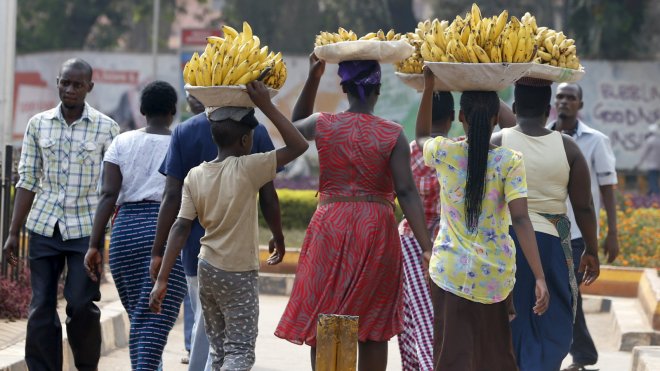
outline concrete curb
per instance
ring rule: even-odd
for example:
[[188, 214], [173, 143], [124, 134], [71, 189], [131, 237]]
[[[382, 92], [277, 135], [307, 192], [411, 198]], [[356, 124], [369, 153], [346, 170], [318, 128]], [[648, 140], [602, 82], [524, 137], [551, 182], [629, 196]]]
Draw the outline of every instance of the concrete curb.
[[631, 371], [647, 371], [660, 370], [660, 346], [638, 346], [633, 349], [633, 355]]
[[291, 293], [293, 287], [293, 283], [295, 278], [295, 274], [281, 274], [263, 273], [259, 273], [259, 294], [276, 295], [289, 296]]
[[[102, 337], [101, 354], [105, 355], [119, 348], [128, 346], [130, 324], [127, 314], [119, 299], [106, 303], [101, 308], [101, 319]], [[288, 274], [259, 273], [259, 280], [260, 293], [270, 295], [283, 295], [288, 296], [291, 292], [295, 275]], [[0, 351], [0, 371], [29, 371], [24, 358], [25, 350], [25, 340], [23, 339]], [[63, 349], [63, 370], [75, 371], [73, 356], [69, 345], [64, 323], [62, 323], [63, 331], [62, 345]]]
[[[101, 354], [104, 355], [118, 348], [124, 347], [128, 345], [129, 331], [129, 322], [128, 317], [120, 301], [116, 300], [108, 303], [101, 308], [101, 321], [102, 337]], [[25, 341], [24, 339], [0, 351], [0, 371], [27, 371], [28, 369], [24, 358], [25, 352]], [[73, 355], [69, 345], [64, 323], [62, 323], [63, 331], [62, 347], [63, 351], [63, 365], [62, 370], [69, 371], [75, 371]]]

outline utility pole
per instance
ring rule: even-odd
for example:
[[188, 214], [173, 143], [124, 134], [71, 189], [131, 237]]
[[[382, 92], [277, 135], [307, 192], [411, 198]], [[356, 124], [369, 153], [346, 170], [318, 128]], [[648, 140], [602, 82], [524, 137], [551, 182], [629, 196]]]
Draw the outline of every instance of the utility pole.
[[160, 0], [154, 0], [153, 13], [152, 43], [152, 75], [154, 80], [156, 80], [158, 75], [158, 51], [159, 33], [160, 11]]
[[[0, 151], [2, 151], [0, 158], [2, 162], [2, 170], [0, 174], [12, 174], [6, 170], [12, 167], [13, 163], [6, 163], [6, 149], [12, 140], [14, 122], [13, 117], [14, 68], [15, 62], [16, 38], [17, 0], [4, 0], [0, 2], [0, 13], [5, 15], [0, 17], [0, 48], [3, 52], [0, 59], [0, 124], [2, 129], [0, 132]], [[6, 222], [3, 217], [9, 213], [0, 212], [0, 227]], [[2, 183], [11, 182], [11, 177], [2, 177]], [[11, 206], [4, 202], [2, 204], [3, 209]], [[3, 244], [6, 236], [2, 235], [0, 240]], [[3, 195], [2, 199], [6, 201], [9, 197]], [[0, 234], [3, 234], [3, 228], [0, 228]], [[6, 191], [9, 187], [1, 187]]]

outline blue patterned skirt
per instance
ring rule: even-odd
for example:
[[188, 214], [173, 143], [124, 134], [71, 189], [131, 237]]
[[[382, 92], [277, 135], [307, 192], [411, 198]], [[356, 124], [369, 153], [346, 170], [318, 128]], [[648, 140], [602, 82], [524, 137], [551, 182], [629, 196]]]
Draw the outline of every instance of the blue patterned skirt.
[[151, 251], [155, 235], [160, 203], [154, 202], [126, 203], [120, 207], [114, 222], [109, 251], [109, 262], [112, 275], [122, 303], [128, 314], [130, 321], [130, 333], [129, 344], [132, 370], [158, 370], [169, 332], [177, 319], [182, 301], [186, 293], [186, 281], [180, 259], [178, 259], [169, 277], [167, 293], [162, 305], [160, 314], [152, 313], [149, 308], [149, 296], [153, 286], [149, 274]]

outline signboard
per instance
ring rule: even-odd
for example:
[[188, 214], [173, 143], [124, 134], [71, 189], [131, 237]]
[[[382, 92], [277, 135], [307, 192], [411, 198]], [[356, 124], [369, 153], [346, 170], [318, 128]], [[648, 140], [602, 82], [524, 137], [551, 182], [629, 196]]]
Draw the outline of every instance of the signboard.
[[[144, 54], [103, 53], [95, 52], [56, 52], [18, 56], [16, 62], [13, 138], [15, 144], [20, 144], [26, 122], [32, 115], [56, 105], [59, 100], [55, 83], [61, 62], [75, 56], [87, 60], [94, 68], [95, 86], [87, 101], [119, 122], [123, 130], [144, 126], [144, 119], [139, 112], [139, 91], [151, 78], [151, 56]], [[584, 93], [584, 106], [579, 116], [588, 124], [609, 136], [617, 159], [617, 169], [632, 169], [641, 154], [641, 144], [650, 124], [660, 123], [660, 62], [590, 62], [584, 62], [587, 73], [580, 83]], [[412, 139], [420, 94], [404, 85], [394, 74], [392, 65], [383, 65], [381, 93], [375, 114], [402, 124], [408, 137]], [[273, 101], [288, 118], [307, 78], [309, 64], [307, 56], [284, 56], [288, 71], [288, 80]], [[196, 48], [203, 49], [199, 35], [219, 34], [218, 30], [210, 29], [187, 35], [188, 44], [183, 47], [180, 55], [163, 55], [158, 58], [163, 78], [179, 89], [183, 98], [181, 68]], [[337, 65], [328, 64], [319, 89], [315, 107], [316, 111], [339, 112], [349, 107], [345, 96], [342, 92], [337, 74]], [[283, 145], [279, 134], [261, 113], [256, 112], [260, 121], [266, 123], [276, 145]], [[512, 87], [499, 94], [507, 103], [513, 102]], [[455, 122], [453, 134], [460, 133], [460, 125]], [[455, 102], [458, 107], [460, 95], [455, 93]], [[186, 106], [181, 98], [181, 108]], [[554, 109], [551, 118], [555, 118]]]

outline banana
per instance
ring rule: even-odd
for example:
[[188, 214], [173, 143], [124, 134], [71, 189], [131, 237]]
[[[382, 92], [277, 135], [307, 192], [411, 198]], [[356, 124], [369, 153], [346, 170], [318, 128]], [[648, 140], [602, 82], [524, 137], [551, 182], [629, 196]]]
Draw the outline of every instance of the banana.
[[478, 45], [473, 45], [472, 49], [476, 55], [476, 58], [477, 56], [479, 62], [484, 63], [490, 63], [491, 61], [484, 49], [483, 49]]
[[513, 62], [517, 63], [522, 62], [526, 60], [526, 50], [525, 50], [527, 43], [526, 39], [523, 35], [523, 38], [519, 39], [518, 42], [517, 46], [515, 50], [513, 58]]
[[377, 34], [375, 32], [371, 32], [361, 37], [359, 40], [368, 40], [372, 39], [377, 38]]
[[551, 54], [541, 50], [538, 50], [537, 53], [541, 60], [545, 62], [550, 62], [551, 59], [552, 61], [552, 56]]
[[[566, 50], [562, 53], [560, 54], [567, 56], [571, 55], [575, 55], [576, 51], [576, 46], [574, 45], [570, 45], [570, 46], [566, 48]], [[560, 53], [561, 51], [561, 46], [560, 48]]]
[[188, 81], [191, 86], [197, 86], [196, 78], [196, 74], [194, 70], [193, 69], [189, 69], [188, 74]]
[[496, 45], [491, 48], [490, 58], [491, 62], [495, 63], [499, 63], [502, 62], [502, 51], [499, 46]]
[[462, 29], [460, 35], [460, 40], [464, 45], [467, 44], [468, 39], [470, 34], [471, 29], [469, 24], [466, 24]]
[[461, 62], [469, 62], [470, 58], [467, 48], [460, 40], [456, 42], [457, 47], [456, 51], [458, 55], [454, 54], [460, 59]]
[[493, 34], [490, 38], [493, 42], [495, 41], [497, 37], [501, 34], [505, 27], [507, 23], [508, 17], [508, 12], [507, 10], [503, 10], [498, 17], [496, 22], [495, 27]]
[[559, 46], [561, 51], [561, 49], [564, 49], [571, 47], [569, 46], [574, 46], [575, 40], [571, 39], [566, 39], [562, 41]]
[[225, 36], [225, 41], [232, 40], [238, 37], [239, 34], [238, 33], [235, 29], [230, 26], [226, 25], [223, 25], [222, 27], [223, 33]]
[[514, 51], [510, 39], [509, 40], [508, 38], [504, 40], [503, 55], [502, 53], [503, 58], [503, 62], [507, 62], [509, 63], [513, 62]]
[[551, 37], [546, 38], [543, 43], [543, 45], [548, 52], [551, 52], [553, 48], [555, 38], [551, 36]]
[[218, 64], [213, 68], [212, 73], [212, 84], [213, 86], [217, 86], [221, 84], [222, 80], [222, 65]]
[[206, 86], [201, 67], [199, 65], [195, 70], [195, 79], [197, 83], [197, 86]]
[[535, 58], [536, 57], [537, 47], [534, 40], [532, 36], [530, 36], [526, 39], [525, 52], [525, 56], [522, 62], [529, 62]]
[[190, 61], [187, 61], [185, 65], [182, 73], [184, 82], [186, 84], [190, 84], [190, 79], [188, 78], [188, 74], [190, 70]]
[[208, 43], [214, 45], [219, 45], [223, 43], [224, 43], [225, 39], [221, 37], [215, 36], [210, 36], [206, 38], [207, 42]]
[[559, 50], [559, 46], [556, 44], [554, 44], [552, 48], [552, 55], [554, 59], [559, 59], [560, 55]]
[[259, 75], [261, 71], [259, 70], [249, 70], [241, 76], [236, 80], [236, 85], [244, 85], [256, 79]]
[[567, 60], [565, 55], [561, 55], [558, 62], [558, 66], [562, 67], [566, 67], [566, 64]]
[[559, 32], [558, 34], [557, 32], [557, 38], [556, 36], [555, 44], [556, 44], [560, 45], [566, 38], [566, 37], [563, 32]]
[[421, 55], [424, 61], [433, 61], [433, 56], [432, 51], [428, 43], [423, 43], [420, 50], [421, 54]]
[[470, 24], [472, 29], [476, 28], [477, 26], [481, 21], [481, 12], [477, 4], [473, 3], [471, 9], [471, 15]]

